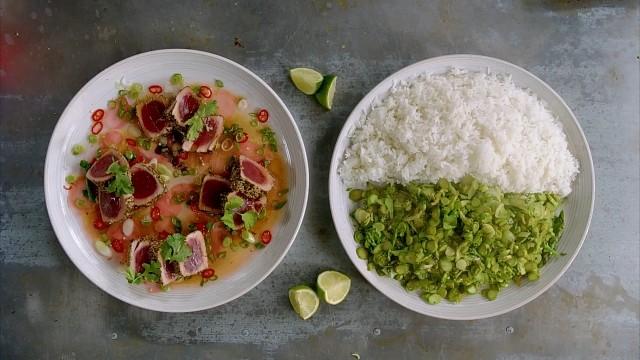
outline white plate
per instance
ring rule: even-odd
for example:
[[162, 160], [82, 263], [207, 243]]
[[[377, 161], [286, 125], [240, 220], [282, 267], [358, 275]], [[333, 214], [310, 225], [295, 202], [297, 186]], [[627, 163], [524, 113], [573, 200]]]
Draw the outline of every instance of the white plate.
[[[57, 236], [67, 255], [83, 274], [104, 291], [125, 302], [146, 309], [169, 312], [182, 312], [202, 310], [223, 304], [244, 294], [261, 282], [281, 261], [294, 241], [304, 215], [308, 193], [308, 166], [302, 138], [292, 116], [282, 101], [268, 85], [249, 70], [225, 58], [204, 52], [178, 49], [170, 49], [149, 52], [130, 57], [111, 66], [97, 75], [83, 87], [71, 101], [59, 119], [50, 141], [45, 164], [45, 189], [46, 203], [50, 219]], [[104, 108], [108, 100], [116, 95], [116, 83], [122, 79], [147, 85], [158, 84], [169, 86], [168, 79], [174, 73], [182, 73], [186, 81], [200, 81], [213, 83], [216, 79], [222, 80], [227, 88], [248, 100], [251, 107], [266, 108], [270, 111], [269, 125], [275, 130], [284, 156], [289, 166], [289, 180], [290, 191], [283, 216], [269, 246], [259, 251], [245, 264], [233, 273], [201, 288], [196, 286], [173, 287], [170, 292], [150, 293], [142, 286], [132, 286], [127, 283], [122, 272], [96, 252], [79, 218], [68, 205], [67, 194], [63, 189], [65, 175], [79, 172], [79, 158], [71, 155], [70, 150], [75, 143], [84, 143], [89, 130], [92, 109]]]
[[[356, 267], [371, 284], [388, 297], [402, 306], [422, 314], [445, 319], [466, 320], [484, 318], [499, 315], [520, 307], [537, 297], [554, 284], [567, 269], [577, 254], [586, 236], [592, 215], [595, 189], [592, 159], [586, 139], [574, 115], [561, 97], [542, 81], [524, 69], [504, 61], [488, 57], [473, 55], [450, 55], [425, 60], [409, 66], [388, 77], [367, 94], [351, 113], [338, 138], [332, 158], [329, 181], [331, 211], [336, 229], [347, 254]], [[549, 108], [561, 123], [567, 136], [570, 152], [579, 160], [580, 172], [573, 184], [573, 190], [566, 200], [565, 207], [566, 224], [565, 231], [559, 243], [558, 251], [567, 255], [557, 257], [543, 267], [538, 281], [526, 283], [520, 287], [513, 285], [501, 291], [496, 301], [487, 301], [479, 295], [466, 297], [460, 304], [444, 302], [437, 305], [426, 304], [414, 293], [408, 292], [394, 280], [379, 276], [374, 272], [367, 271], [366, 261], [359, 259], [356, 254], [356, 243], [353, 239], [353, 227], [349, 216], [352, 206], [348, 198], [348, 194], [338, 174], [338, 166], [349, 143], [348, 136], [357, 121], [369, 109], [372, 104], [385, 95], [394, 83], [414, 77], [422, 73], [430, 73], [437, 74], [445, 72], [452, 67], [475, 71], [509, 74], [517, 86], [531, 90], [547, 103]]]

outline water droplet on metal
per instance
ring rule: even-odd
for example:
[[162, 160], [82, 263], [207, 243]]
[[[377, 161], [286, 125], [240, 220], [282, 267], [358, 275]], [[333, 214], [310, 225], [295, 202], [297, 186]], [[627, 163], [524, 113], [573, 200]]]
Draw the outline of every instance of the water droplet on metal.
[[379, 328], [375, 328], [373, 331], [373, 333], [376, 337], [377, 336], [381, 334], [381, 330]]
[[511, 326], [507, 326], [505, 330], [507, 334], [511, 334], [514, 333], [514, 328]]
[[114, 332], [114, 333], [111, 334], [111, 339], [114, 340], [118, 339], [118, 334]]

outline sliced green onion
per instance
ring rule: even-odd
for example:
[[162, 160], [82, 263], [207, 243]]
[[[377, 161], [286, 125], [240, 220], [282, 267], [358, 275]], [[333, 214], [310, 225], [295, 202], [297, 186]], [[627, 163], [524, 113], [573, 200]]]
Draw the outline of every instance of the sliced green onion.
[[76, 180], [77, 179], [76, 176], [72, 175], [67, 175], [65, 178], [65, 182], [69, 184], [73, 184]]
[[183, 78], [182, 74], [178, 73], [174, 73], [170, 78], [170, 83], [175, 86], [180, 87], [184, 86], [183, 85]]
[[224, 87], [224, 85], [223, 81], [216, 79], [215, 82], [215, 86], [219, 88], [220, 88]]
[[75, 145], [74, 144], [71, 150], [72, 155], [76, 156], [79, 155], [85, 151], [85, 149], [82, 145], [78, 144]]
[[97, 135], [93, 134], [89, 134], [87, 138], [87, 139], [90, 144], [96, 144], [98, 140], [98, 139]]

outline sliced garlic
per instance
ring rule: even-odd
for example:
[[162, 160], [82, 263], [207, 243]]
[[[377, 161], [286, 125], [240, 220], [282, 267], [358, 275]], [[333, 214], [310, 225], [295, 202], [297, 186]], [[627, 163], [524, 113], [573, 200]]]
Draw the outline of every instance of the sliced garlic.
[[127, 237], [131, 236], [132, 232], [133, 234], [134, 227], [134, 223], [132, 219], [127, 219], [123, 222], [122, 226], [122, 230], [124, 235]]
[[246, 110], [248, 106], [248, 102], [247, 100], [243, 98], [244, 99], [240, 99], [237, 104], [239, 110]]
[[95, 240], [94, 245], [97, 251], [103, 256], [107, 258], [111, 258], [112, 254], [112, 251], [110, 247], [104, 242], [100, 240]]

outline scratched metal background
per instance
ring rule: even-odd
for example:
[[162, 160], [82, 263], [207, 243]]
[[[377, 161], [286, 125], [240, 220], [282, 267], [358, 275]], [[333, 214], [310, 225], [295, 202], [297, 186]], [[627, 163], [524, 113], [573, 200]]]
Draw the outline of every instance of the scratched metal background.
[[[0, 0], [0, 359], [196, 358], [201, 359], [350, 359], [353, 352], [365, 359], [441, 358], [446, 359], [639, 358], [639, 152], [639, 13], [637, 1], [554, 1], [550, 0], [496, 1], [243, 1], [114, 1]], [[579, 257], [558, 284], [527, 306], [502, 316], [481, 321], [452, 322], [415, 315], [385, 298], [359, 276], [342, 250], [330, 219], [326, 180], [331, 150], [344, 120], [361, 97], [387, 75], [418, 60], [450, 53], [476, 53], [502, 58], [531, 70], [558, 91], [575, 111], [591, 145], [596, 169], [597, 198], [591, 231]], [[306, 143], [311, 171], [311, 190], [308, 211], [298, 238], [285, 260], [262, 284], [241, 298], [216, 309], [188, 314], [164, 314], [133, 308], [101, 292], [75, 269], [59, 246], [48, 220], [43, 199], [43, 165], [48, 139], [60, 113], [77, 90], [94, 75], [112, 63], [139, 52], [163, 48], [194, 48], [220, 54], [247, 66], [270, 84], [287, 104], [297, 120]], [[317, 273], [326, 268], [340, 269], [353, 277], [352, 294], [340, 306], [325, 306], [309, 321], [298, 320], [287, 302], [286, 289], [295, 283], [312, 281]], [[286, 69], [304, 65], [340, 75], [334, 111], [326, 112], [290, 85]]]

